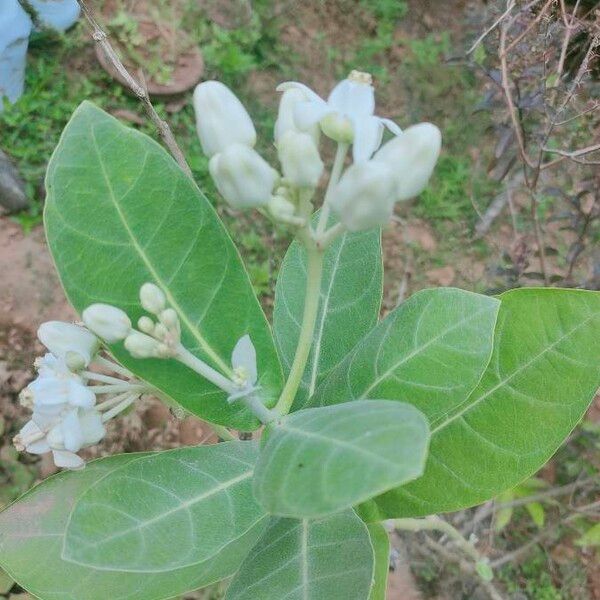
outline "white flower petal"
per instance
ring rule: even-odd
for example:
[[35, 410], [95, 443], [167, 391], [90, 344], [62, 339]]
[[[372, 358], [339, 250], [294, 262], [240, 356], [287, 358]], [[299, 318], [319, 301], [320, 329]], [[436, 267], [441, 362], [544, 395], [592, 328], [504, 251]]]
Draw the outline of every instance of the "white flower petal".
[[84, 438], [78, 416], [77, 410], [72, 410], [63, 419], [61, 426], [62, 435], [64, 448], [71, 452], [76, 452], [80, 450], [84, 443]]
[[284, 92], [290, 89], [298, 89], [304, 92], [308, 100], [318, 103], [320, 102], [325, 103], [325, 102], [319, 95], [306, 85], [299, 82], [290, 81], [288, 82], [283, 82], [277, 86], [276, 91], [280, 92]]
[[45, 437], [41, 439], [33, 442], [26, 445], [26, 451], [31, 454], [45, 454], [51, 450], [51, 448]]
[[231, 360], [233, 369], [243, 369], [246, 375], [246, 383], [253, 386], [256, 382], [258, 377], [257, 372], [257, 364], [256, 351], [249, 335], [244, 335], [236, 344], [233, 350]]
[[319, 99], [319, 102], [313, 101], [298, 102], [294, 107], [294, 120], [297, 128], [303, 131], [310, 130], [314, 125], [322, 120], [327, 115], [335, 111], [326, 104], [323, 100]]
[[355, 163], [359, 163], [369, 160], [374, 152], [380, 146], [383, 134], [384, 127], [379, 118], [370, 116], [372, 117], [367, 117], [355, 118], [353, 122], [354, 133], [353, 148], [353, 159]]
[[83, 446], [96, 444], [105, 436], [106, 430], [102, 420], [101, 414], [96, 410], [90, 410], [79, 413], [79, 421], [84, 440]]
[[60, 379], [51, 375], [37, 377], [27, 388], [32, 393], [32, 400], [35, 407], [48, 407], [64, 405], [69, 402], [69, 380], [65, 379]]
[[63, 468], [76, 469], [82, 469], [85, 465], [85, 461], [80, 457], [76, 454], [65, 450], [53, 450], [52, 452], [55, 464], [59, 467]]
[[96, 397], [91, 388], [86, 386], [80, 382], [74, 381], [69, 381], [69, 394], [68, 401], [70, 405], [83, 408], [92, 408], [96, 403]]
[[374, 90], [373, 86], [365, 83], [359, 83], [346, 79], [335, 86], [328, 98], [328, 103], [331, 107], [344, 114], [350, 116], [369, 116], [373, 115], [375, 107]]

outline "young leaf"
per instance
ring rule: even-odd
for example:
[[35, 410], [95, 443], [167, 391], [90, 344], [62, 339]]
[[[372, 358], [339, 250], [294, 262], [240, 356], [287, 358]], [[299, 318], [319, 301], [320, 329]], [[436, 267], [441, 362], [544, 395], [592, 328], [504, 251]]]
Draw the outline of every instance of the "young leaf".
[[114, 471], [141, 458], [141, 454], [112, 456], [89, 463], [84, 470], [76, 472], [63, 472], [44, 481], [0, 514], [0, 565], [23, 587], [42, 600], [160, 600], [208, 585], [231, 576], [237, 569], [264, 529], [260, 527], [253, 528], [243, 537], [209, 560], [189, 567], [168, 571], [139, 573], [99, 570], [68, 562], [61, 558], [65, 531], [69, 515], [78, 498], [90, 487]]
[[372, 582], [374, 563], [373, 553], [366, 525], [352, 511], [348, 510], [316, 521], [287, 519], [273, 519], [269, 527], [257, 545], [250, 553], [233, 580], [227, 592], [226, 600], [283, 600], [368, 600]]
[[584, 533], [585, 534], [575, 541], [576, 544], [580, 546], [600, 546], [600, 523], [596, 523]]
[[500, 302], [496, 299], [452, 288], [438, 288], [418, 292], [391, 313], [370, 332], [331, 373], [317, 390], [309, 405], [329, 405], [368, 398], [381, 398], [409, 402], [425, 413], [430, 420], [461, 404], [477, 383], [486, 367], [492, 351], [494, 327]]
[[[241, 260], [228, 234], [208, 201], [162, 147], [145, 135], [125, 126], [89, 102], [84, 102], [75, 112], [65, 129], [48, 167], [45, 222], [48, 241], [68, 298], [79, 312], [96, 301], [112, 304], [124, 309], [135, 321], [143, 314], [138, 297], [140, 285], [151, 281], [163, 290], [181, 320], [183, 344], [193, 353], [224, 373], [230, 371], [230, 357], [235, 343], [246, 334], [250, 335], [258, 356], [259, 381], [267, 404], [272, 404], [281, 385], [281, 370], [268, 324], [254, 294]], [[110, 349], [124, 365], [190, 411], [212, 422], [243, 429], [257, 428], [258, 422], [241, 403], [227, 404], [223, 392], [174, 360], [133, 359], [120, 344], [115, 344]]]
[[63, 558], [71, 562], [100, 569], [136, 572], [152, 572], [169, 571], [210, 560], [251, 530], [266, 525], [266, 516], [254, 499], [252, 492], [252, 479], [258, 448], [254, 442], [228, 442], [221, 444], [180, 449], [159, 453], [128, 464], [106, 476], [83, 494], [73, 510], [66, 530]]
[[[337, 239], [325, 252], [319, 311], [315, 327], [314, 342], [293, 409], [299, 408], [306, 399], [323, 379], [377, 322], [381, 301], [383, 276], [380, 232], [376, 230], [356, 233], [347, 232]], [[297, 345], [303, 313], [307, 258], [304, 246], [294, 240], [285, 256], [277, 281], [273, 319], [274, 336], [285, 371], [289, 372]]]
[[376, 498], [365, 512], [375, 519], [422, 515], [458, 510], [483, 502], [516, 485], [539, 469], [553, 454], [584, 414], [600, 383], [600, 295], [597, 291], [541, 289], [517, 289], [503, 294], [496, 332], [494, 351], [488, 367], [478, 386], [460, 406], [450, 404], [445, 415], [418, 405], [430, 418], [432, 438], [425, 474], [417, 481]]
[[366, 400], [341, 405], [299, 411], [281, 419], [270, 431], [257, 463], [254, 484], [255, 495], [268, 513], [282, 516], [315, 518], [342, 510], [417, 477], [422, 473], [426, 457], [429, 436], [427, 420], [419, 411], [407, 404], [386, 401]]
[[368, 524], [368, 528], [371, 542], [374, 552], [375, 565], [374, 572], [374, 582], [369, 596], [369, 600], [386, 600], [387, 585], [390, 562], [390, 542], [388, 534], [382, 523], [377, 522]]

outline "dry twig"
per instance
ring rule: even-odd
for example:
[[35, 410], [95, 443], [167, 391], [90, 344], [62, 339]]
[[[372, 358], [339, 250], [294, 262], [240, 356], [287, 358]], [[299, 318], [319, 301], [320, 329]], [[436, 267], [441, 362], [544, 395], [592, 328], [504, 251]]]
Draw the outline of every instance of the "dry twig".
[[151, 102], [147, 89], [136, 80], [127, 70], [109, 41], [106, 33], [100, 26], [84, 0], [77, 0], [92, 30], [92, 36], [94, 40], [101, 48], [108, 59], [133, 93], [141, 102], [147, 114], [170, 152], [183, 171], [191, 178], [192, 173], [183, 153], [179, 147], [169, 126], [158, 114]]

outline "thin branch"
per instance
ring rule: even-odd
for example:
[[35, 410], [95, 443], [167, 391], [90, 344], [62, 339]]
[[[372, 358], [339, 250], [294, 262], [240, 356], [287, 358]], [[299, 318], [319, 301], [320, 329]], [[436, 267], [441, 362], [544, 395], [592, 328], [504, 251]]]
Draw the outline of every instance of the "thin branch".
[[523, 38], [527, 36], [530, 31], [536, 26], [543, 17], [550, 6], [553, 4], [554, 0], [547, 0], [546, 4], [542, 8], [535, 19], [531, 22], [527, 28], [519, 35], [502, 51], [501, 55], [510, 52]]
[[524, 137], [522, 127], [518, 117], [511, 90], [511, 85], [506, 54], [507, 27], [503, 24], [500, 33], [500, 56], [502, 83], [502, 87], [506, 101], [514, 131], [516, 136], [521, 156], [526, 165], [532, 168], [535, 166], [531, 160], [526, 150]]
[[510, 0], [506, 9], [504, 13], [486, 30], [482, 33], [467, 51], [466, 54], [467, 56], [471, 54], [488, 35], [508, 16], [514, 7], [515, 3], [515, 0]]
[[100, 26], [84, 0], [77, 0], [92, 30], [92, 37], [105, 54], [107, 58], [120, 76], [126, 83], [129, 88], [141, 102], [148, 116], [156, 128], [160, 136], [170, 152], [183, 171], [191, 178], [192, 173], [183, 153], [179, 147], [168, 124], [159, 116], [151, 102], [147, 89], [138, 82], [127, 70], [109, 41], [106, 33]]
[[589, 161], [581, 160], [581, 157], [595, 152], [600, 151], [600, 143], [577, 150], [569, 151], [551, 148], [544, 147], [542, 151], [549, 153], [557, 154], [565, 158], [567, 158], [581, 164], [590, 165], [600, 165], [600, 161]]

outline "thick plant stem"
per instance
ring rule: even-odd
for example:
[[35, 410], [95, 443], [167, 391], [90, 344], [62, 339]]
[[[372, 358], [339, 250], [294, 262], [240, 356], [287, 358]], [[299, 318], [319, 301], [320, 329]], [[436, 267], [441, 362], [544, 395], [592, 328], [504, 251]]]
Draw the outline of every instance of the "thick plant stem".
[[323, 253], [313, 244], [308, 243], [307, 248], [308, 258], [306, 287], [303, 316], [299, 339], [289, 376], [275, 409], [279, 414], [284, 415], [288, 413], [294, 400], [304, 372], [311, 349], [318, 310], [320, 297], [320, 291], [323, 267]]

